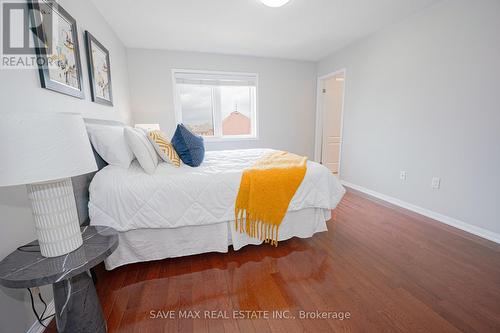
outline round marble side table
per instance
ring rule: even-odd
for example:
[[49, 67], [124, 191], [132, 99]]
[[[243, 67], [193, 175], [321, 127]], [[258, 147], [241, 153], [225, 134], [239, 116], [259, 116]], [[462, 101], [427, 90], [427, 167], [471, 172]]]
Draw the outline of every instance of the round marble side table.
[[91, 275], [89, 270], [101, 262], [115, 250], [118, 245], [118, 235], [114, 229], [107, 227], [97, 227], [90, 226], [82, 228], [83, 244], [80, 248], [68, 254], [52, 258], [46, 258], [41, 255], [36, 241], [19, 248], [0, 262], [0, 285], [10, 288], [28, 288], [52, 284], [54, 296], [56, 324], [58, 332], [77, 333], [89, 332], [96, 333], [103, 333], [107, 330], [105, 321]]

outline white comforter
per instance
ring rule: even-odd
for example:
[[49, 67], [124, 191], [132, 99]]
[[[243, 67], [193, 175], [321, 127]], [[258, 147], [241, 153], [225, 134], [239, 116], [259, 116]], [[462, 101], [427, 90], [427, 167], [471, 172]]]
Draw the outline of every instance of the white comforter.
[[[194, 168], [184, 165], [178, 168], [166, 163], [161, 163], [153, 175], [146, 174], [135, 160], [128, 170], [115, 166], [107, 166], [96, 174], [90, 186], [89, 214], [92, 225], [103, 225], [112, 227], [119, 231], [147, 228], [175, 228], [187, 226], [206, 225], [234, 220], [234, 203], [238, 192], [242, 171], [251, 165], [265, 153], [271, 151], [267, 149], [251, 149], [249, 150], [217, 151], [207, 152], [204, 162], [200, 167]], [[308, 161], [306, 175], [289, 206], [288, 211], [295, 211], [307, 208], [334, 209], [345, 193], [344, 189], [328, 169], [317, 163]]]

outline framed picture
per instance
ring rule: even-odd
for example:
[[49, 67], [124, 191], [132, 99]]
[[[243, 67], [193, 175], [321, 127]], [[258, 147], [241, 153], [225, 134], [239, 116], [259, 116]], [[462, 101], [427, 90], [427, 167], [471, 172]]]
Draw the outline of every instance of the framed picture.
[[87, 53], [92, 98], [92, 101], [98, 103], [112, 106], [113, 104], [111, 79], [110, 62], [109, 51], [90, 33], [87, 30], [85, 34], [86, 39]]
[[79, 48], [77, 26], [75, 19], [58, 4], [54, 1], [44, 0], [29, 0], [29, 2], [32, 24], [35, 34], [34, 38], [40, 77], [42, 87], [47, 89], [84, 99], [82, 71]]

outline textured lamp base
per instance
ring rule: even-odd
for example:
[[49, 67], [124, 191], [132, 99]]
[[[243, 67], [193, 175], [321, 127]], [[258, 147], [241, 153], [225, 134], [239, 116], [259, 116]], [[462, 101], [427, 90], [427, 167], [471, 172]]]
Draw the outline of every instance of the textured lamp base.
[[80, 229], [71, 179], [67, 178], [57, 181], [33, 184], [27, 186], [28, 190], [28, 195], [31, 202], [41, 254], [46, 257], [54, 257], [66, 254], [73, 251], [82, 245], [83, 242]]

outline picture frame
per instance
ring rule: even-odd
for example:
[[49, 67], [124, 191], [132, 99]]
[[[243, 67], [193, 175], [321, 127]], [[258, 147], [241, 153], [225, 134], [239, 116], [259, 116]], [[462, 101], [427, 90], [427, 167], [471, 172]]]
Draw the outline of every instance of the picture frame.
[[75, 19], [62, 7], [57, 2], [50, 0], [28, 0], [28, 4], [34, 33], [35, 50], [37, 57], [41, 87], [47, 89], [82, 99], [85, 97], [83, 87], [83, 78], [78, 36], [77, 24]]
[[92, 100], [94, 102], [105, 105], [113, 106], [113, 100], [112, 87], [111, 74], [110, 57], [108, 49], [103, 46], [88, 30], [85, 34], [87, 54], [88, 66]]

